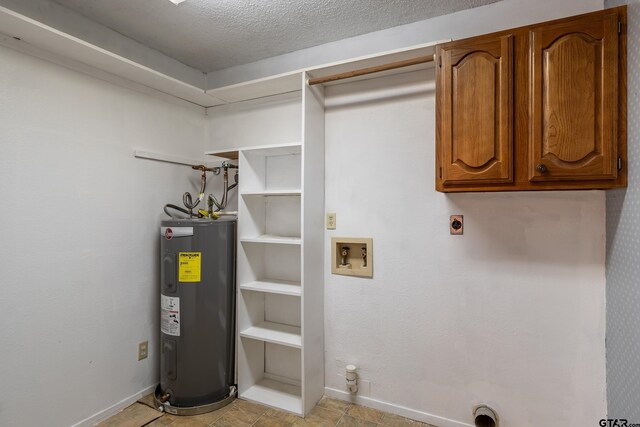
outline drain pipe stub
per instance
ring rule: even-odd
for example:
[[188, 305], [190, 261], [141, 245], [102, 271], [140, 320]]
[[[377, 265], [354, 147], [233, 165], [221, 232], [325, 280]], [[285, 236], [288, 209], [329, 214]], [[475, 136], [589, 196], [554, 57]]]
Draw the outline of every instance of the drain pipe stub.
[[493, 409], [486, 405], [482, 404], [475, 408], [473, 412], [474, 420], [474, 425], [477, 427], [498, 427], [498, 418], [497, 414]]

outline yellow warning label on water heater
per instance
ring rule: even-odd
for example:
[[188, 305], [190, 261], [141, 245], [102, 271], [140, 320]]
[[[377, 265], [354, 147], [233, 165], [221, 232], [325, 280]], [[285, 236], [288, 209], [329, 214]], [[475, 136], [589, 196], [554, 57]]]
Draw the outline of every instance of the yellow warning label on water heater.
[[179, 252], [179, 275], [178, 282], [201, 282], [201, 252]]

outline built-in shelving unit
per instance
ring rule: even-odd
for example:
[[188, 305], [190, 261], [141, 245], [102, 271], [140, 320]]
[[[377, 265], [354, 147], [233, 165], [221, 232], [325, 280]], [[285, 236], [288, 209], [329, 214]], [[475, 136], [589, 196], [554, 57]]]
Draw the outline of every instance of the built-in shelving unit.
[[[240, 397], [304, 416], [322, 397], [324, 388], [323, 333], [323, 276], [324, 144], [324, 109], [323, 88], [306, 86], [307, 75], [301, 73], [296, 76], [297, 84], [290, 93], [291, 77], [288, 81], [287, 93], [226, 106], [212, 113], [212, 118], [219, 126], [212, 126], [213, 138], [230, 142], [216, 144], [219, 149], [209, 150], [205, 154], [232, 159], [237, 158], [240, 174], [238, 198], [238, 260], [237, 264], [238, 296], [238, 388]], [[237, 88], [243, 96], [257, 87], [252, 84], [247, 89]], [[264, 92], [270, 95], [276, 86], [270, 86]], [[232, 126], [228, 123], [243, 123]]]
[[[324, 233], [324, 85], [308, 85], [311, 78], [433, 54], [435, 43], [355, 59], [210, 90], [209, 94], [227, 103], [208, 109], [210, 137], [208, 155], [237, 160], [240, 170], [238, 201], [238, 254], [237, 269], [238, 291], [238, 391], [241, 398], [306, 416], [322, 396], [324, 391], [323, 281]], [[357, 77], [362, 79], [434, 66], [430, 64], [419, 64], [414, 67]]]

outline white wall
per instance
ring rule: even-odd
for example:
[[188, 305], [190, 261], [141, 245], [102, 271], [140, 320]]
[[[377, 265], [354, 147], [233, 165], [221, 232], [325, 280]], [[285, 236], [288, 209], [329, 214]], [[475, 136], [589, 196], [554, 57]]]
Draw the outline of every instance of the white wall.
[[626, 418], [631, 423], [640, 423], [640, 289], [639, 285], [640, 271], [640, 231], [637, 224], [640, 217], [640, 186], [640, 93], [640, 0], [607, 0], [606, 5], [610, 7], [628, 3], [628, 23], [627, 27], [628, 53], [628, 155], [629, 179], [628, 188], [607, 192], [607, 375], [608, 418]]
[[[564, 192], [443, 195], [434, 191], [434, 98], [432, 73], [414, 73], [332, 87], [327, 90], [326, 133], [326, 210], [337, 212], [337, 231], [325, 233], [326, 243], [333, 236], [370, 236], [374, 238], [374, 280], [369, 280], [330, 275], [328, 258], [325, 263], [325, 363], [327, 392], [344, 399], [344, 365], [351, 362], [361, 367], [362, 388], [360, 402], [427, 421], [439, 426], [472, 424], [471, 405], [486, 401], [500, 412], [502, 426], [584, 426], [594, 424], [606, 414], [605, 355], [604, 192]], [[602, 8], [602, 2], [507, 1], [437, 19], [434, 26], [422, 24], [431, 39], [456, 38]], [[456, 213], [465, 214], [465, 236], [453, 237], [448, 234], [448, 216]]]
[[[373, 280], [331, 275], [329, 257], [325, 257], [325, 364], [327, 393], [347, 399], [343, 368], [348, 362], [359, 366], [361, 381], [360, 402], [427, 421], [440, 427], [472, 424], [472, 404], [489, 403], [500, 413], [502, 427], [579, 426], [595, 425], [606, 413], [605, 382], [604, 192], [479, 193], [446, 195], [434, 191], [434, 70], [430, 70], [329, 87], [326, 92], [326, 212], [337, 212], [337, 230], [325, 232], [325, 254], [329, 254], [331, 236], [373, 237]], [[464, 236], [449, 236], [448, 223], [450, 214], [464, 214]]]
[[[164, 203], [180, 201], [182, 192], [195, 187], [187, 182], [198, 175], [183, 166], [133, 158], [133, 148], [192, 157], [201, 157], [205, 131], [204, 108], [181, 105], [128, 90], [0, 46], [0, 182], [2, 243], [0, 247], [1, 284], [0, 301], [1, 382], [4, 392], [0, 394], [0, 426], [70, 426], [158, 383], [158, 228]], [[138, 362], [136, 358], [138, 341], [149, 340], [149, 359]]]

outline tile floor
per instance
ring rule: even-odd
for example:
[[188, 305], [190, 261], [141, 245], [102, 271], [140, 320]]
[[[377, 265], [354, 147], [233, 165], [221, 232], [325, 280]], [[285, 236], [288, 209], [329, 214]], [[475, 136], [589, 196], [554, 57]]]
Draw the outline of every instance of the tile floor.
[[338, 426], [342, 427], [359, 426], [367, 427], [380, 426], [394, 427], [398, 426], [435, 427], [430, 425], [373, 409], [325, 397], [318, 404], [304, 419], [294, 415], [240, 399], [236, 399], [230, 404], [220, 410], [205, 414], [194, 416], [176, 416], [160, 412], [153, 408], [153, 396], [149, 395], [99, 424], [98, 427], [158, 427], [162, 426], [183, 427], [243, 427], [247, 426], [262, 427], [289, 427], [306, 426], [331, 427]]

